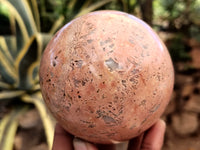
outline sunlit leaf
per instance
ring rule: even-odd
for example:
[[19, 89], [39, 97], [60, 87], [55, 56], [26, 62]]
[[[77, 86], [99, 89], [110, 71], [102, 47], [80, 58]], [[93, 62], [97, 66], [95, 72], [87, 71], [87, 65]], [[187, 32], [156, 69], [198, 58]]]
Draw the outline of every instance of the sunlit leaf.
[[35, 23], [31, 10], [27, 1], [28, 0], [8, 0], [15, 8], [24, 22], [27, 30], [29, 34], [29, 36], [31, 36], [35, 33], [37, 32], [36, 24]]
[[22, 90], [13, 91], [9, 91], [3, 90], [5, 91], [1, 91], [0, 94], [0, 100], [10, 99], [13, 98], [18, 97], [24, 94], [26, 92]]
[[44, 44], [42, 38], [42, 34], [38, 33], [36, 34], [37, 48], [37, 60], [40, 61], [42, 54], [43, 46]]
[[40, 61], [35, 61], [37, 62], [32, 63], [29, 68], [28, 71], [27, 76], [29, 83], [29, 84], [34, 85], [34, 83], [38, 82], [36, 81], [36, 77], [37, 75], [36, 74], [37, 72], [34, 73], [35, 68], [36, 69], [39, 70], [39, 67]]
[[87, 8], [85, 9], [81, 9], [83, 10], [79, 12], [74, 18], [78, 17], [90, 12], [95, 10], [99, 8], [112, 1], [114, 0], [101, 0], [103, 1], [99, 1], [93, 4]]
[[1, 81], [0, 81], [0, 89], [9, 89], [13, 87], [9, 84]]
[[1, 150], [13, 150], [13, 144], [17, 129], [18, 125], [18, 124], [17, 120], [13, 120], [12, 123], [11, 125], [10, 123], [9, 129], [6, 134], [4, 133], [5, 138], [1, 140], [3, 141], [2, 142], [0, 146]]
[[28, 30], [27, 32], [26, 26], [22, 18], [14, 6], [9, 2], [5, 0], [0, 0], [0, 5], [1, 3], [5, 5], [6, 5], [13, 16], [13, 18], [14, 16], [16, 20], [19, 25], [20, 29], [22, 33], [24, 42], [25, 42], [29, 39]]
[[28, 41], [24, 47], [18, 55], [15, 61], [16, 68], [19, 68], [19, 65], [22, 59], [28, 51], [31, 44], [32, 44], [36, 37], [34, 36], [32, 36], [29, 41]]
[[17, 71], [14, 65], [12, 57], [9, 52], [10, 51], [6, 50], [7, 47], [3, 40], [1, 40], [1, 43], [4, 43], [0, 45], [0, 73], [5, 80], [9, 83], [14, 83], [18, 81], [19, 79], [17, 75]]
[[48, 32], [53, 35], [53, 34], [58, 30], [59, 26], [60, 28], [65, 18], [63, 17], [65, 16], [60, 16], [53, 25], [50, 31]]
[[34, 85], [32, 89], [32, 90], [37, 91], [41, 90], [40, 89], [40, 84], [38, 83]]
[[13, 57], [8, 48], [5, 38], [2, 36], [0, 36], [0, 49], [6, 58], [6, 60], [7, 58], [9, 62], [14, 63], [14, 61]]
[[[11, 32], [14, 36], [16, 33], [16, 26], [15, 17], [11, 14], [9, 13], [8, 17], [10, 24]], [[8, 12], [9, 12], [9, 11], [8, 10]]]
[[[19, 75], [21, 80], [17, 83], [17, 87], [22, 86], [23, 88], [23, 85], [25, 89], [26, 87], [27, 86], [30, 87], [28, 86], [32, 86], [27, 83], [27, 82], [28, 82], [26, 77], [21, 75], [24, 74], [22, 75], [26, 74], [25, 70], [27, 69], [27, 66], [26, 67], [25, 69], [25, 66], [22, 66], [22, 62], [24, 59], [23, 59], [26, 55], [26, 54], [30, 52], [31, 51], [29, 51], [32, 44], [36, 37], [34, 36], [32, 36], [29, 41], [25, 44], [23, 48], [18, 55], [15, 61], [15, 65], [17, 70], [17, 74]], [[26, 66], [28, 64], [27, 63], [31, 64], [30, 59], [26, 59], [30, 61], [27, 62], [25, 59], [25, 62], [24, 62]], [[26, 83], [28, 84], [26, 86]], [[19, 70], [22, 69], [24, 70]]]
[[[78, 0], [74, 0], [70, 1], [68, 5], [68, 9], [73, 9], [74, 8], [77, 1]], [[87, 0], [87, 1], [88, 1], [89, 0]]]
[[41, 39], [43, 44], [42, 45], [42, 50], [44, 50], [46, 46], [52, 37], [52, 34], [44, 33], [40, 33], [42, 39]]
[[41, 15], [44, 15], [46, 13], [46, 9], [45, 0], [40, 0], [40, 5]]
[[87, 8], [88, 8], [92, 1], [93, 0], [86, 0], [84, 4], [82, 6], [80, 10], [81, 11], [82, 11]]
[[32, 5], [32, 12], [34, 16], [35, 20], [35, 23], [38, 31], [39, 33], [41, 29], [40, 28], [40, 17], [38, 8], [37, 1], [35, 0], [31, 0], [31, 5], [32, 3], [31, 7]]
[[4, 16], [9, 17], [10, 14], [8, 8], [7, 9], [6, 5], [2, 4], [0, 6], [0, 14]]
[[67, 8], [66, 12], [65, 12], [67, 17], [71, 17], [73, 13], [74, 8], [77, 2], [77, 0], [71, 0], [73, 1], [69, 1], [68, 5], [67, 3]]
[[0, 123], [0, 143], [1, 143], [4, 133], [4, 131], [9, 120], [10, 114], [5, 115], [1, 120]]
[[14, 35], [9, 35], [7, 36], [3, 36], [3, 37], [5, 40], [6, 41], [6, 45], [9, 51], [13, 58], [15, 58], [17, 53], [17, 43], [16, 36]]
[[8, 114], [1, 120], [0, 125], [0, 149], [3, 150], [13, 150], [14, 140], [16, 133], [18, 125], [18, 120], [19, 116], [26, 112], [28, 108], [28, 107], [19, 108], [15, 107], [15, 109], [11, 111], [12, 112]]
[[38, 77], [38, 73], [40, 62], [41, 57], [42, 53], [43, 46], [42, 35], [40, 34], [36, 34], [37, 49], [33, 50], [38, 52], [37, 53], [37, 54], [35, 62], [32, 63], [27, 70], [27, 76], [29, 83], [29, 84], [33, 85], [38, 82], [39, 82], [37, 75]]

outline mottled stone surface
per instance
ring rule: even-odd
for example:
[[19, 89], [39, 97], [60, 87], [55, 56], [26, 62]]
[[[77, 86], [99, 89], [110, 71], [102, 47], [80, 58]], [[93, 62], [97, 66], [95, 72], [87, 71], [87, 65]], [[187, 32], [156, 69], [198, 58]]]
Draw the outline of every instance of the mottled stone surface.
[[120, 141], [124, 141], [137, 136], [154, 124], [161, 115], [169, 101], [173, 89], [174, 75], [172, 63], [170, 57], [166, 48], [151, 28], [142, 21], [131, 15], [116, 11], [99, 11], [85, 15], [72, 21], [59, 30], [50, 42], [45, 50], [41, 61], [40, 74], [40, 80], [42, 93], [45, 101], [48, 107], [60, 124], [69, 132], [74, 135], [89, 141], [99, 143], [114, 143]]

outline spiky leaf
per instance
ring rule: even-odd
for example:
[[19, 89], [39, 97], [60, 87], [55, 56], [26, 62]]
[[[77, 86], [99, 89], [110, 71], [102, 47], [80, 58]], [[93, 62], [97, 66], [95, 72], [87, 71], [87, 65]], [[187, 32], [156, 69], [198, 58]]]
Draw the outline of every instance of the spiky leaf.
[[14, 140], [16, 133], [18, 125], [18, 120], [20, 115], [21, 115], [27, 111], [28, 107], [15, 107], [12, 111], [3, 118], [0, 123], [0, 149], [3, 150], [13, 150], [13, 146]]
[[40, 92], [38, 92], [32, 95], [25, 95], [21, 98], [25, 101], [24, 102], [34, 103], [37, 109], [38, 110], [42, 120], [45, 131], [46, 136], [48, 145], [49, 147], [49, 149], [51, 149], [53, 142], [54, 129], [55, 123], [53, 120], [53, 119], [49, 113], [42, 98], [42, 96]]

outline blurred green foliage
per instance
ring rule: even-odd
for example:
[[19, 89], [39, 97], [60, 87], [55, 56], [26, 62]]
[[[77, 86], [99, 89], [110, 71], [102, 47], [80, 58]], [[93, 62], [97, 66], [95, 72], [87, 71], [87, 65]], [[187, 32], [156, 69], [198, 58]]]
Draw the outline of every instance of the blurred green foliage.
[[[154, 3], [154, 8], [155, 24], [159, 24], [161, 26], [165, 27], [168, 32], [171, 32], [180, 33], [184, 36], [190, 37], [192, 38], [196, 38], [198, 37], [194, 36], [194, 30], [198, 31], [200, 28], [200, 0], [155, 0]], [[164, 22], [164, 26], [162, 23], [160, 22]], [[198, 40], [200, 40], [199, 37]]]
[[173, 38], [167, 40], [166, 43], [168, 47], [170, 53], [173, 60], [173, 62], [184, 61], [182, 62], [190, 61], [191, 59], [189, 55], [188, 54], [189, 50], [190, 52], [190, 46], [188, 46], [182, 38], [182, 36], [178, 36], [178, 35]]
[[40, 60], [43, 50], [50, 38], [51, 38], [52, 34], [48, 33], [42, 33], [40, 27], [40, 19], [39, 15], [38, 6], [36, 0], [29, 1], [23, 0], [0, 0], [0, 9], [1, 31], [2, 35], [0, 35], [0, 107], [6, 110], [6, 114], [2, 114], [0, 124], [0, 150], [13, 150], [13, 142], [18, 128], [20, 116], [23, 116], [27, 111], [31, 109], [35, 106], [40, 114], [44, 127], [46, 135], [46, 140], [48, 144], [50, 150], [52, 143], [53, 131], [54, 127], [54, 123], [53, 119], [49, 115], [44, 103], [40, 91], [38, 70], [39, 68]]
[[192, 39], [197, 40], [195, 41], [200, 42], [200, 0], [154, 0], [154, 26], [159, 29], [159, 30], [167, 33], [171, 33], [174, 35], [171, 39], [167, 39], [167, 45], [172, 58], [174, 62], [183, 61], [190, 61], [191, 59], [188, 54], [190, 50], [190, 44], [189, 46], [187, 40]]
[[74, 18], [81, 15], [94, 10], [100, 10], [104, 9], [119, 10], [131, 13], [135, 12], [134, 11], [134, 9], [137, 4], [137, 0], [80, 0], [38, 0], [39, 8], [41, 16], [42, 31], [48, 31], [53, 23], [60, 17], [64, 17], [63, 24], [67, 23], [68, 22]]

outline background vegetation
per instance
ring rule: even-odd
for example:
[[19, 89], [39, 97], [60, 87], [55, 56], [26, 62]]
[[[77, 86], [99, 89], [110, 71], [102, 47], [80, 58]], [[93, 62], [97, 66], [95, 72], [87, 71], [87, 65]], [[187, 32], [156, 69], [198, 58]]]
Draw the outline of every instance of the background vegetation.
[[[0, 149], [7, 150], [17, 149], [16, 143], [12, 145], [12, 143], [16, 142], [16, 137], [20, 131], [31, 129], [33, 126], [23, 124], [23, 118], [33, 110], [37, 109], [39, 113], [44, 130], [45, 137], [41, 137], [41, 141], [47, 143], [49, 149], [51, 149], [54, 127], [54, 120], [49, 114], [45, 107], [40, 91], [38, 72], [41, 55], [46, 45], [54, 33], [62, 26], [71, 20], [86, 13], [96, 10], [108, 9], [124, 11], [134, 15], [144, 20], [156, 30], [166, 43], [173, 60], [176, 72], [187, 74], [198, 73], [200, 68], [196, 67], [193, 63], [193, 58], [190, 54], [193, 46], [200, 42], [200, 0], [0, 0]], [[24, 149], [22, 145], [20, 149]], [[178, 88], [175, 84], [175, 89]]]

